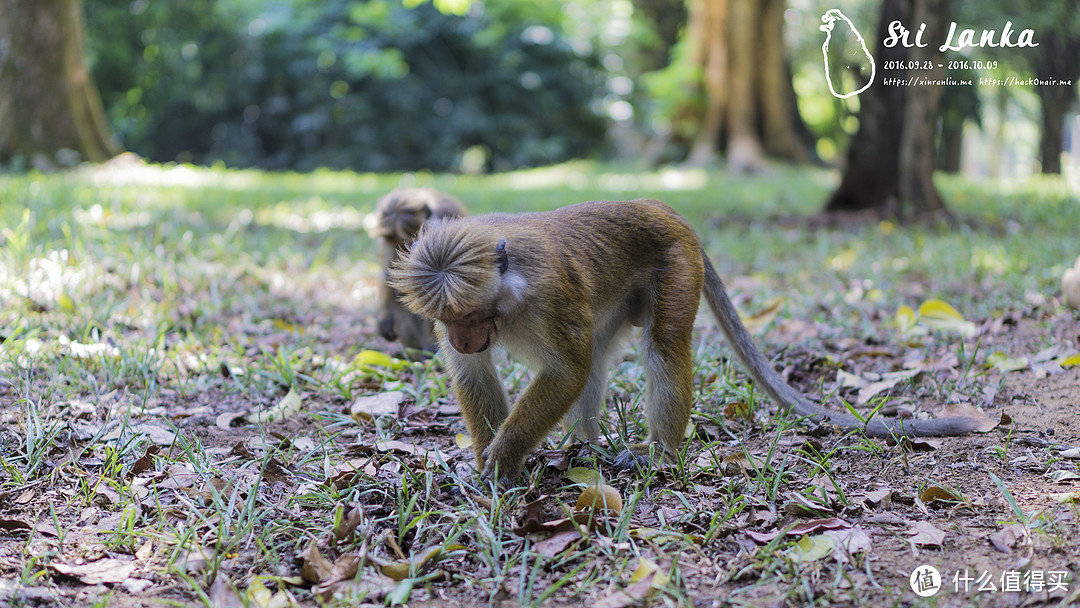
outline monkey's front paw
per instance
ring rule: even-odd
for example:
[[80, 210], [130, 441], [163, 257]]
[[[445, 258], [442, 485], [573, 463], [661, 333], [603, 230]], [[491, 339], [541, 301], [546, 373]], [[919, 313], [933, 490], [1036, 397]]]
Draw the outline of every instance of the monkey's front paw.
[[497, 481], [498, 489], [503, 490], [509, 489], [515, 485], [516, 475], [521, 465], [507, 462], [507, 459], [498, 457], [498, 450], [494, 449], [496, 444], [492, 442], [481, 454], [481, 459], [484, 464], [480, 475], [481, 479], [488, 483], [492, 481]]
[[490, 485], [492, 481], [495, 481], [497, 491], [502, 492], [508, 490], [516, 485], [516, 480], [514, 476], [510, 474], [501, 474], [501, 471], [496, 471], [496, 467], [492, 466], [485, 466], [480, 476], [486, 487]]

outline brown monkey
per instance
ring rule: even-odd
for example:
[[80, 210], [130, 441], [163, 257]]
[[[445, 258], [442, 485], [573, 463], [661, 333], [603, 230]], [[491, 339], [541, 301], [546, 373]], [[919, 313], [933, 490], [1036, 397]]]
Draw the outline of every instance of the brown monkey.
[[[486, 479], [516, 475], [525, 457], [563, 417], [578, 439], [591, 439], [599, 434], [598, 418], [607, 382], [607, 366], [618, 338], [632, 326], [643, 327], [642, 353], [647, 381], [645, 404], [649, 431], [647, 443], [635, 445], [616, 458], [615, 465], [624, 469], [644, 460], [653, 441], [667, 458], [676, 455], [690, 416], [693, 390], [691, 335], [702, 292], [744, 368], [780, 407], [791, 408], [796, 414], [875, 436], [963, 434], [975, 429], [975, 421], [964, 417], [927, 420], [872, 419], [865, 425], [851, 415], [829, 411], [805, 399], [778, 375], [752, 341], [690, 224], [659, 200], [637, 200], [628, 202], [594, 201], [543, 213], [480, 216], [426, 228], [407, 254], [391, 268], [391, 281], [407, 308], [435, 322], [456, 395], [474, 444], [479, 468]], [[533, 369], [536, 375], [511, 410], [488, 350], [498, 342]]]
[[435, 352], [437, 344], [429, 321], [408, 312], [397, 302], [397, 295], [387, 283], [389, 268], [413, 240], [426, 222], [461, 217], [467, 214], [463, 205], [454, 197], [430, 188], [393, 190], [378, 201], [375, 214], [375, 225], [369, 229], [370, 236], [379, 240], [379, 247], [383, 270], [383, 275], [378, 294], [379, 321], [378, 328], [380, 335], [390, 341], [399, 341], [403, 346]]

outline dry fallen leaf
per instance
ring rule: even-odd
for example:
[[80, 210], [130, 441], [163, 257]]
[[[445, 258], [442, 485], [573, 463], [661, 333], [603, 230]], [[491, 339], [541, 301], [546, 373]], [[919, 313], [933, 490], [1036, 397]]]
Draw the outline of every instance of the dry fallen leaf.
[[139, 436], [145, 436], [154, 444], [167, 446], [172, 445], [175, 441], [177, 436], [175, 433], [155, 424], [143, 423], [127, 426], [121, 424], [102, 437], [103, 441], [123, 440], [125, 441], [132, 437]]
[[758, 471], [764, 468], [765, 464], [764, 460], [741, 451], [730, 455], [723, 459], [725, 473], [730, 475], [739, 474], [750, 476], [751, 472]]
[[582, 538], [581, 532], [576, 529], [559, 532], [546, 539], [537, 542], [534, 546], [534, 550], [538, 553], [550, 559], [569, 548], [573, 543]]
[[341, 518], [334, 518], [339, 521], [334, 530], [334, 540], [339, 543], [353, 537], [356, 533], [359, 525], [363, 519], [363, 513], [360, 507], [354, 504], [350, 510], [346, 513], [343, 505], [339, 506], [341, 513]]
[[220, 428], [225, 429], [229, 429], [234, 427], [241, 426], [247, 422], [248, 412], [226, 412], [219, 415], [215, 418], [215, 424]]
[[301, 575], [304, 580], [310, 583], [317, 584], [329, 578], [333, 565], [330, 561], [323, 557], [319, 549], [316, 541], [312, 540], [307, 548], [305, 549], [297, 556], [301, 563]]
[[884, 508], [888, 508], [891, 504], [892, 496], [894, 491], [890, 488], [878, 488], [878, 489], [870, 491], [864, 493], [863, 500], [873, 505], [878, 505]]
[[1051, 493], [1047, 495], [1060, 504], [1063, 504], [1067, 502], [1080, 503], [1080, 492], [1066, 492], [1062, 493]]
[[263, 582], [263, 580], [273, 580], [273, 577], [266, 577], [256, 576], [250, 583], [246, 591], [246, 595], [249, 601], [248, 608], [287, 608], [299, 605], [290, 592], [286, 589], [281, 589], [275, 593], [270, 591]]
[[283, 465], [280, 461], [275, 458], [271, 458], [266, 462], [262, 472], [262, 478], [269, 483], [283, 483], [288, 481], [291, 476], [291, 474]]
[[1064, 303], [1069, 307], [1080, 309], [1080, 258], [1079, 256], [1073, 268], [1066, 269], [1063, 274], [1061, 285]]
[[302, 401], [299, 395], [294, 389], [290, 388], [286, 395], [273, 407], [267, 410], [255, 413], [247, 419], [262, 424], [279, 421], [292, 416], [299, 412], [302, 405]]
[[734, 421], [743, 422], [753, 421], [753, 410], [749, 404], [744, 401], [733, 401], [728, 403], [724, 407], [723, 414], [725, 419]]
[[400, 405], [410, 398], [402, 391], [391, 391], [372, 395], [362, 396], [356, 399], [350, 407], [349, 413], [356, 420], [362, 422], [371, 422], [382, 416], [397, 416]]
[[1080, 448], [1069, 448], [1058, 452], [1058, 456], [1064, 459], [1080, 459]]
[[951, 491], [938, 486], [928, 486], [920, 493], [920, 498], [923, 502], [928, 504], [934, 501], [953, 502], [961, 501], [964, 499]]
[[1009, 357], [1006, 353], [999, 351], [994, 351], [987, 355], [985, 362], [986, 366], [994, 368], [1004, 373], [1025, 370], [1029, 368], [1031, 364], [1027, 357]]
[[799, 562], [810, 562], [819, 560], [831, 554], [835, 550], [834, 538], [823, 534], [815, 536], [803, 536], [795, 545], [784, 552], [790, 558]]
[[935, 299], [930, 299], [921, 304], [918, 311], [919, 323], [933, 329], [959, 334], [965, 337], [974, 337], [978, 330], [975, 324], [965, 320], [963, 316], [954, 308], [946, 302]]
[[910, 522], [908, 532], [912, 535], [908, 540], [912, 545], [938, 547], [942, 546], [946, 535], [946, 532], [925, 521]]
[[26, 530], [28, 531], [34, 528], [30, 524], [23, 521], [12, 519], [0, 518], [0, 529], [10, 532], [21, 530]]
[[373, 367], [381, 367], [396, 371], [409, 367], [409, 362], [405, 360], [395, 358], [379, 351], [367, 350], [363, 350], [354, 358], [353, 363], [361, 369], [369, 370]]
[[139, 475], [153, 467], [153, 457], [161, 452], [160, 446], [153, 444], [147, 447], [143, 455], [134, 463], [133, 463], [129, 473], [134, 476]]
[[757, 335], [763, 332], [776, 317], [786, 300], [784, 297], [774, 297], [765, 302], [764, 307], [754, 314], [746, 317], [742, 317], [743, 324], [751, 334]]
[[856, 526], [849, 529], [829, 530], [823, 533], [832, 539], [835, 547], [833, 557], [841, 562], [852, 562], [855, 554], [861, 553], [869, 553], [872, 547], [872, 542], [869, 536], [861, 527]]
[[670, 580], [670, 576], [660, 568], [660, 566], [653, 561], [646, 558], [640, 558], [638, 565], [631, 577], [630, 582], [635, 583], [650, 578], [652, 588], [660, 588]]
[[783, 505], [784, 512], [798, 516], [808, 516], [815, 517], [825, 513], [833, 512], [834, 510], [830, 505], [824, 504], [815, 498], [808, 497], [798, 493], [789, 493], [790, 500]]
[[429, 547], [411, 558], [398, 560], [384, 564], [380, 568], [383, 574], [397, 581], [420, 575], [432, 564], [436, 562], [448, 553], [466, 549], [461, 545], [453, 544], [447, 546], [435, 545]]
[[83, 564], [66, 564], [54, 562], [49, 563], [50, 568], [61, 574], [75, 578], [86, 585], [111, 584], [117, 584], [129, 579], [136, 569], [136, 564], [132, 561], [113, 558], [107, 558]]
[[222, 571], [218, 571], [217, 575], [208, 592], [212, 605], [216, 608], [245, 608], [245, 603], [240, 597], [236, 588]]
[[758, 544], [766, 544], [772, 541], [781, 535], [780, 530], [775, 530], [767, 532], [757, 532], [748, 530], [744, 532]]
[[1064, 470], [1056, 470], [1049, 474], [1052, 482], [1061, 483], [1080, 480], [1080, 474], [1074, 471]]
[[568, 469], [563, 473], [563, 477], [569, 479], [579, 485], [587, 487], [603, 483], [603, 479], [599, 471], [586, 467], [573, 467]]
[[860, 389], [856, 399], [856, 405], [863, 405], [867, 403], [877, 395], [894, 387], [906, 378], [898, 377], [894, 377], [883, 380], [869, 383], [865, 385]]
[[1018, 524], [1006, 525], [1000, 530], [989, 537], [990, 542], [995, 548], [1003, 553], [1009, 554], [1016, 546], [1022, 542], [1029, 542], [1029, 533], [1025, 526]]
[[797, 523], [786, 530], [787, 535], [798, 536], [826, 530], [848, 528], [852, 527], [852, 524], [844, 520], [837, 518], [823, 518]]
[[635, 528], [629, 531], [629, 537], [640, 540], [648, 540], [672, 538], [688, 541], [694, 544], [700, 545], [704, 544], [704, 537], [684, 533], [673, 530], [665, 530], [654, 528], [642, 527], [644, 528]]
[[196, 574], [202, 571], [214, 556], [213, 550], [208, 548], [197, 548], [189, 550], [182, 551], [173, 563], [173, 567], [182, 572], [189, 574]]
[[647, 597], [652, 592], [652, 580], [655, 575], [655, 573], [629, 585], [623, 589], [616, 591], [608, 596], [596, 602], [592, 603], [592, 608], [627, 608], [636, 604]]
[[1001, 420], [996, 421], [990, 418], [984, 413], [977, 408], [967, 403], [953, 403], [945, 406], [938, 417], [966, 417], [974, 419], [978, 421], [978, 425], [973, 431], [977, 433], [987, 433], [998, 427]]

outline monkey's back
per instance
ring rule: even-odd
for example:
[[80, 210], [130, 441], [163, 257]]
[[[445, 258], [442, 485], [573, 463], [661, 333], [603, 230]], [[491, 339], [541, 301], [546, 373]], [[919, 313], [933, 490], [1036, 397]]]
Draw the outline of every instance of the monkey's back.
[[[494, 214], [478, 216], [457, 221], [487, 225], [494, 243], [503, 239], [510, 268], [519, 271], [525, 281], [544, 292], [544, 282], [560, 283], [567, 280], [595, 307], [602, 307], [634, 290], [651, 288], [659, 273], [675, 270], [681, 274], [680, 280], [700, 285], [703, 273], [698, 237], [689, 223], [665, 203], [650, 198], [630, 201], [593, 201], [575, 204], [552, 211], [521, 214]], [[552, 285], [548, 293], [557, 292], [560, 286]]]

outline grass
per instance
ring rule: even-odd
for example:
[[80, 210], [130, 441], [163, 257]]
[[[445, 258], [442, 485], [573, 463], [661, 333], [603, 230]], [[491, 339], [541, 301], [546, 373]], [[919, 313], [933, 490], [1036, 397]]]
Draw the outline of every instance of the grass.
[[[651, 601], [659, 606], [698, 603], [881, 604], [911, 601], [904, 584], [910, 548], [894, 529], [851, 560], [803, 559], [784, 533], [756, 545], [744, 531], [777, 532], [812, 515], [868, 527], [866, 497], [876, 481], [891, 484], [902, 518], [922, 517], [907, 498], [926, 485], [954, 486], [953, 470], [930, 455], [855, 436], [806, 437], [803, 425], [776, 415], [731, 362], [713, 324], [701, 314], [697, 347], [698, 405], [679, 468], [607, 479], [624, 497], [625, 511], [594, 529], [514, 533], [534, 500], [542, 524], [569, 516], [579, 489], [559, 469], [578, 451], [556, 434], [528, 466], [524, 486], [493, 500], [476, 482], [469, 451], [455, 442], [463, 428], [437, 360], [388, 370], [359, 363], [360, 351], [393, 349], [376, 337], [372, 315], [378, 256], [362, 225], [376, 198], [399, 184], [435, 186], [461, 198], [472, 212], [541, 210], [589, 199], [657, 197], [673, 205], [696, 225], [714, 262], [749, 317], [783, 298], [775, 318], [765, 320], [757, 340], [802, 389], [836, 396], [838, 368], [869, 376], [897, 369], [911, 350], [958, 360], [869, 403], [915, 408], [1002, 382], [981, 364], [992, 347], [1034, 351], [1062, 341], [1062, 323], [1075, 322], [1055, 301], [1062, 270], [1075, 259], [1080, 206], [1075, 190], [1058, 180], [987, 184], [942, 177], [938, 181], [959, 221], [951, 226], [900, 226], [887, 222], [855, 223], [837, 230], [807, 224], [837, 180], [831, 172], [785, 168], [755, 179], [679, 169], [648, 173], [581, 163], [488, 177], [436, 175], [279, 174], [184, 167], [98, 168], [63, 174], [0, 175], [0, 552], [0, 603], [23, 607], [47, 600], [59, 605], [350, 606], [358, 602], [483, 605]], [[907, 337], [892, 326], [896, 308], [939, 297], [980, 323], [1011, 313], [1035, 325], [1026, 342], [983, 343], [942, 332]], [[970, 460], [993, 472], [981, 487], [1003, 497], [977, 514], [1003, 522], [1033, 509], [1009, 460], [1022, 449], [1003, 433]], [[613, 444], [641, 438], [642, 368], [632, 355], [618, 361], [610, 377], [608, 433]], [[1046, 510], [1032, 530], [1034, 563], [1054, 567], [1076, 562], [1076, 518]], [[397, 413], [363, 421], [349, 409], [360, 395], [402, 389], [408, 398]], [[285, 404], [296, 395], [300, 410], [272, 423], [257, 424], [257, 413]], [[510, 394], [520, 393], [529, 378], [522, 366], [502, 364]], [[987, 556], [960, 542], [940, 549], [943, 562]], [[584, 454], [569, 462], [608, 473], [603, 459]], [[106, 571], [105, 557], [131, 566], [128, 572]], [[1073, 467], [1044, 455], [1045, 466]]]

